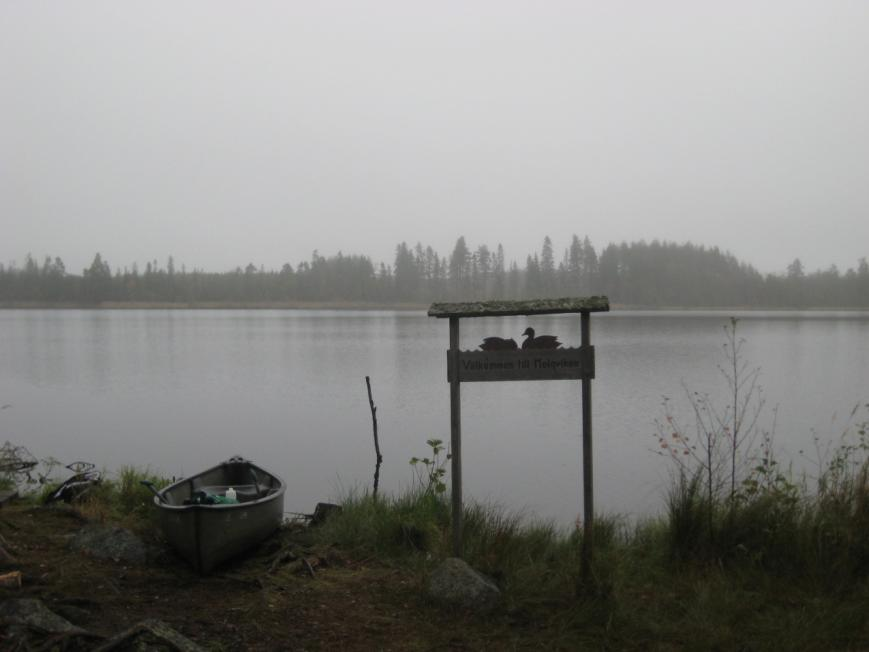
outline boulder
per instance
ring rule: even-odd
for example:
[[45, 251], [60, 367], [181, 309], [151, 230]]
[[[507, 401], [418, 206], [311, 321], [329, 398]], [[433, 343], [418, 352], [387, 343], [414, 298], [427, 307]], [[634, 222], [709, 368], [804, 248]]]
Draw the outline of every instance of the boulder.
[[81, 626], [88, 623], [92, 617], [91, 613], [87, 610], [74, 605], [60, 603], [52, 605], [55, 612], [64, 618], [72, 624]]
[[50, 649], [91, 650], [95, 641], [100, 638], [72, 624], [46, 607], [44, 603], [37, 599], [8, 599], [0, 602], [0, 647], [4, 650], [46, 650]]
[[83, 629], [77, 627], [48, 609], [41, 600], [25, 598], [21, 599], [8, 599], [0, 602], [0, 618], [5, 624], [10, 625], [26, 626], [54, 634], [62, 634], [85, 633]]
[[429, 597], [439, 602], [484, 613], [490, 611], [496, 607], [500, 599], [501, 593], [494, 581], [470, 567], [466, 562], [457, 558], [448, 558], [435, 568], [429, 579], [427, 590]]
[[90, 524], [79, 530], [70, 541], [70, 548], [101, 559], [110, 559], [116, 562], [142, 565], [146, 562], [147, 552], [145, 544], [130, 531], [120, 527], [105, 526], [98, 524]]

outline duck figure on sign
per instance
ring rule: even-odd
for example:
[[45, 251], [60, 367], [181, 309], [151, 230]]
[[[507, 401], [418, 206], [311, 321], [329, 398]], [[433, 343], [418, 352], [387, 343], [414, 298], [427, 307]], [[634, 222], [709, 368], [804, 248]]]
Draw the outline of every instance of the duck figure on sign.
[[535, 332], [533, 328], [529, 327], [523, 332], [523, 336], [527, 338], [522, 343], [522, 349], [556, 349], [562, 346], [557, 337], [552, 335], [545, 335], [535, 336]]
[[485, 337], [479, 348], [485, 351], [514, 350], [518, 349], [518, 346], [515, 340], [511, 338], [507, 339], [499, 337]]

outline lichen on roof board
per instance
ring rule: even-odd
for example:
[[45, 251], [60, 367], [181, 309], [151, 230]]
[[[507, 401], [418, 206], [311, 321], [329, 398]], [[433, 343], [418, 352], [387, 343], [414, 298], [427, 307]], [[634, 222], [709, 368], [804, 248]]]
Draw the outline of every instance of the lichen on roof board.
[[471, 302], [447, 303], [433, 303], [428, 310], [428, 316], [440, 318], [453, 317], [475, 317], [575, 313], [606, 312], [610, 308], [608, 298], [604, 296], [592, 296], [590, 297], [575, 297], [523, 300], [502, 300]]

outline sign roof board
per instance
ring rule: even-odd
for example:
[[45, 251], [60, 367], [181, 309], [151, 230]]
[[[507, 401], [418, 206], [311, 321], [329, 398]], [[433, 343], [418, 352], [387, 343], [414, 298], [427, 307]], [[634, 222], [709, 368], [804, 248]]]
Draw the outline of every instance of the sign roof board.
[[609, 299], [604, 296], [591, 296], [593, 297], [522, 300], [505, 300], [453, 303], [432, 303], [428, 311], [428, 316], [440, 318], [525, 315], [577, 313], [606, 312], [610, 310]]

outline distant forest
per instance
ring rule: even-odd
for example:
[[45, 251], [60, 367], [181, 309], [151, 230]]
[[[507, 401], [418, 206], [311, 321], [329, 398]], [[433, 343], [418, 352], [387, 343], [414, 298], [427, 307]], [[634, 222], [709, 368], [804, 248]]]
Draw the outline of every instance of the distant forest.
[[780, 274], [763, 274], [718, 248], [658, 241], [610, 244], [599, 253], [587, 238], [573, 237], [567, 248], [557, 252], [549, 237], [544, 238], [540, 251], [527, 256], [524, 265], [506, 262], [503, 246], [471, 248], [461, 236], [447, 257], [421, 245], [398, 244], [392, 264], [375, 264], [368, 256], [338, 254], [326, 257], [315, 251], [310, 260], [271, 271], [251, 264], [226, 272], [179, 269], [171, 256], [164, 266], [155, 261], [114, 270], [99, 252], [82, 274], [70, 273], [60, 258], [47, 257], [41, 263], [28, 254], [22, 266], [0, 264], [0, 301], [5, 305], [98, 305], [104, 302], [194, 305], [207, 304], [286, 304], [310, 302], [369, 304], [425, 304], [432, 301], [607, 295], [614, 304], [649, 307], [674, 307], [869, 308], [869, 266], [865, 257], [843, 273], [836, 266], [808, 273], [797, 258]]

